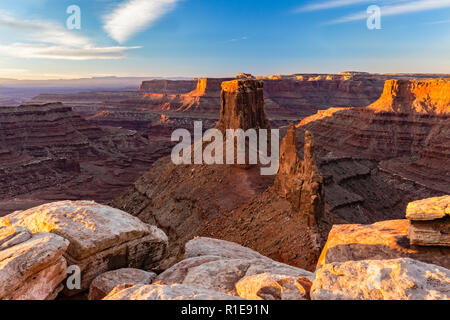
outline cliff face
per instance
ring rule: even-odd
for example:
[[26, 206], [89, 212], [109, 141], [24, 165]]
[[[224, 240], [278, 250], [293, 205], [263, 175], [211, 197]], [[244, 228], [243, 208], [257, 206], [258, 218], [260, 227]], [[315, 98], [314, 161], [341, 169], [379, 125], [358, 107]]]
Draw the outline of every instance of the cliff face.
[[[264, 97], [267, 109], [267, 114], [272, 120], [287, 119], [296, 119], [311, 115], [320, 109], [335, 106], [344, 106], [363, 107], [375, 101], [382, 93], [384, 81], [390, 77], [367, 74], [329, 75], [306, 75], [284, 76], [256, 77], [264, 83]], [[230, 78], [199, 78], [195, 87], [194, 81], [178, 81], [156, 80], [144, 82], [139, 89], [140, 94], [149, 107], [159, 110], [164, 110], [172, 112], [186, 112], [200, 114], [217, 115], [220, 106], [221, 82], [234, 80]], [[252, 75], [238, 74], [236, 79], [252, 79]]]
[[182, 94], [186, 94], [192, 91], [196, 88], [197, 83], [195, 79], [191, 80], [157, 80], [143, 81], [138, 90], [140, 94]]
[[367, 79], [363, 78], [359, 79], [332, 78], [326, 79], [326, 76], [314, 77], [301, 76], [301, 80], [285, 79], [272, 80], [268, 79], [264, 80], [267, 111], [270, 117], [279, 117], [282, 115], [300, 118], [312, 115], [320, 109], [325, 109], [331, 107], [340, 107], [344, 106], [363, 107], [375, 101], [381, 94], [384, 82], [384, 79]]
[[325, 178], [325, 188], [327, 196], [327, 220], [337, 222], [337, 218], [360, 223], [370, 223], [379, 218], [382, 211], [392, 218], [402, 218], [404, 209], [409, 201], [450, 193], [450, 182], [447, 172], [450, 165], [450, 119], [448, 113], [448, 80], [388, 81], [382, 97], [374, 104], [366, 108], [336, 108], [321, 112], [304, 120], [298, 125], [298, 129], [307, 130], [313, 133], [320, 150], [319, 168]]
[[159, 154], [158, 148], [135, 132], [114, 128], [101, 128], [85, 120], [60, 103], [1, 108], [0, 116], [0, 204], [13, 198], [23, 198], [25, 202], [31, 199], [38, 201], [85, 197], [103, 201], [110, 199], [122, 191], [149, 166]]
[[392, 80], [386, 81], [383, 93], [378, 101], [367, 107], [378, 112], [390, 112], [412, 114], [416, 113], [434, 115], [446, 115], [450, 114], [450, 79], [437, 79], [432, 80], [409, 81], [405, 80]]
[[220, 119], [216, 126], [220, 130], [224, 133], [226, 129], [240, 129], [247, 130], [251, 128], [262, 129], [269, 129], [270, 127], [265, 111], [263, 88], [263, 82], [256, 80], [233, 80], [233, 81], [222, 82]]

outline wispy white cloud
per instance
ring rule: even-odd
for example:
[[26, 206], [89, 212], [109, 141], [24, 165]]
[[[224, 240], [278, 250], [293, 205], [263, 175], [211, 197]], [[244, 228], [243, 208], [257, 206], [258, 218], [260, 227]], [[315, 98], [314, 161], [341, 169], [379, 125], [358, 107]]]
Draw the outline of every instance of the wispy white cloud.
[[22, 42], [18, 42], [0, 45], [0, 55], [22, 58], [36, 58], [55, 59], [78, 60], [103, 59], [119, 59], [125, 57], [125, 51], [140, 48], [119, 46], [106, 47], [96, 46], [90, 38], [81, 35], [74, 31], [69, 31], [62, 26], [49, 21], [37, 20], [29, 20], [19, 19], [11, 15], [4, 12], [0, 12], [0, 28], [5, 28], [9, 29], [23, 37]]
[[[394, 5], [389, 5], [381, 6], [381, 13], [383, 17], [410, 13], [426, 11], [439, 9], [443, 8], [450, 7], [450, 0], [417, 0], [413, 1], [409, 1], [405, 3]], [[348, 15], [331, 21], [328, 23], [333, 24], [344, 23], [354, 21], [362, 20], [367, 18], [367, 12], [360, 12], [354, 14]]]
[[230, 39], [231, 40], [224, 41], [225, 43], [234, 42], [243, 41], [248, 40], [248, 37], [244, 36], [243, 37]]
[[22, 43], [12, 43], [14, 44], [0, 45], [0, 56], [10, 56], [18, 58], [32, 58], [53, 59], [76, 60], [110, 59], [120, 59], [124, 57], [124, 51], [138, 48], [140, 47], [123, 47], [119, 46], [111, 47], [96, 47], [92, 46], [82, 47], [68, 47], [64, 46], [40, 44]]
[[159, 19], [170, 11], [174, 9], [176, 4], [181, 0], [127, 0], [121, 4], [111, 13], [104, 17], [104, 28], [111, 38], [115, 39], [118, 43], [124, 43], [131, 37], [137, 33], [150, 26]]
[[324, 10], [354, 5], [362, 3], [374, 2], [374, 0], [329, 0], [331, 1], [316, 2], [305, 5], [298, 8], [293, 11], [296, 13], [310, 11]]

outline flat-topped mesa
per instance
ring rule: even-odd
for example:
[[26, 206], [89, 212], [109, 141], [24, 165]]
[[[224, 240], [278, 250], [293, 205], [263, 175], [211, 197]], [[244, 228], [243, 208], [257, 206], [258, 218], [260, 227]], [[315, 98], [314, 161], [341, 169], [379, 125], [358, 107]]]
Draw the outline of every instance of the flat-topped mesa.
[[283, 197], [288, 199], [292, 204], [294, 209], [309, 216], [308, 222], [310, 226], [314, 225], [316, 221], [322, 217], [324, 212], [324, 182], [316, 164], [314, 149], [314, 140], [312, 134], [306, 130], [305, 135], [304, 158], [301, 162], [298, 156], [298, 141], [294, 125], [291, 124], [285, 137], [281, 142], [280, 151], [280, 156], [279, 171], [275, 179], [275, 188], [278, 194]]
[[427, 114], [435, 114], [439, 115], [450, 114], [450, 79], [430, 79], [426, 80], [389, 80], [385, 82], [384, 90], [379, 100], [378, 100], [367, 108], [380, 112], [412, 113]]
[[155, 80], [143, 81], [138, 90], [141, 95], [150, 94], [160, 94], [171, 95], [186, 94], [190, 92], [196, 88], [197, 81], [196, 79], [188, 80], [164, 80], [159, 79]]
[[223, 132], [227, 129], [243, 129], [244, 131], [252, 128], [257, 129], [270, 129], [269, 121], [266, 115], [263, 88], [263, 82], [258, 80], [250, 79], [240, 79], [236, 80], [228, 81], [222, 83], [220, 119], [215, 127]]

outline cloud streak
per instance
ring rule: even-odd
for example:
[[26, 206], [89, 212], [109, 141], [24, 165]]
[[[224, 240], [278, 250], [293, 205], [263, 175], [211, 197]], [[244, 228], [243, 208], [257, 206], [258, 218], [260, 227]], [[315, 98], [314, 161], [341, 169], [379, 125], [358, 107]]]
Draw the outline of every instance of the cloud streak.
[[[426, 11], [439, 9], [443, 8], [450, 7], [450, 0], [417, 0], [415, 1], [410, 1], [406, 3], [395, 5], [391, 5], [381, 6], [381, 13], [383, 17]], [[367, 12], [360, 12], [350, 15], [346, 16], [330, 21], [329, 24], [336, 24], [362, 20], [367, 18]]]
[[316, 3], [312, 3], [298, 8], [294, 10], [294, 13], [323, 10], [332, 9], [347, 6], [355, 5], [357, 4], [373, 2], [373, 0], [331, 0], [333, 1], [328, 1]]
[[0, 12], [0, 28], [6, 28], [22, 34], [23, 38], [23, 42], [18, 42], [0, 45], [0, 55], [21, 58], [34, 58], [53, 59], [76, 60], [107, 59], [119, 59], [125, 57], [125, 51], [140, 48], [138, 47], [132, 47], [118, 46], [106, 47], [96, 46], [90, 38], [80, 35], [76, 32], [67, 30], [63, 27], [52, 22], [39, 20], [28, 20], [18, 19], [4, 12]]
[[163, 16], [175, 8], [175, 5], [181, 0], [127, 0], [120, 5], [110, 14], [104, 17], [104, 29], [110, 37], [120, 43], [124, 43], [135, 34], [149, 27]]

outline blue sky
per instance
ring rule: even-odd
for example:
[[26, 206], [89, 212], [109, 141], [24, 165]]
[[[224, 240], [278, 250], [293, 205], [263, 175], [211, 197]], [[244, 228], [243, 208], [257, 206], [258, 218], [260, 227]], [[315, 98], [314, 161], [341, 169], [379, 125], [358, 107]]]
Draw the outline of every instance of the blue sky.
[[[450, 0], [315, 0], [311, 1], [275, 0], [29, 0], [4, 1], [0, 2], [0, 78], [45, 79], [117, 75], [122, 76], [229, 76], [239, 72], [246, 72], [258, 75], [300, 73], [307, 72], [330, 73], [348, 70], [376, 72], [411, 72], [450, 73]], [[81, 10], [81, 30], [66, 29], [67, 9], [69, 5], [78, 5]], [[369, 30], [366, 25], [367, 16], [366, 11], [370, 5], [378, 5], [381, 10], [381, 30]]]

